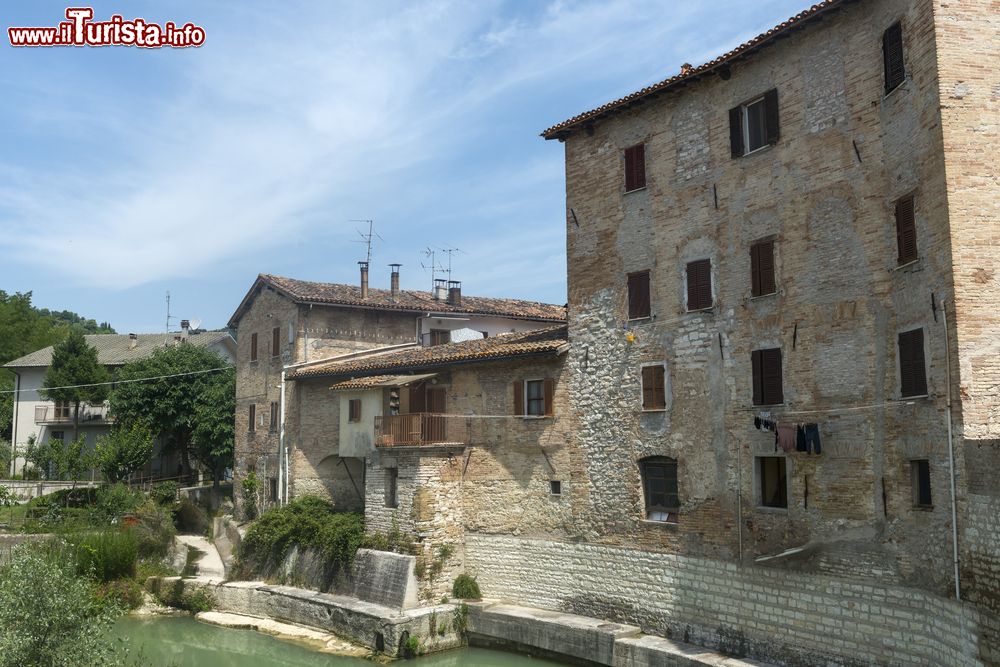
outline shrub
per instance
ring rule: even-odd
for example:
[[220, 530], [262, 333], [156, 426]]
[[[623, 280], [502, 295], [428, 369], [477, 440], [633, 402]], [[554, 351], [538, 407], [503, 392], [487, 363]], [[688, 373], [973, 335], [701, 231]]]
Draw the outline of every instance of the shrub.
[[481, 599], [481, 591], [475, 578], [463, 573], [457, 576], [453, 584], [452, 593], [454, 598], [463, 599]]
[[179, 487], [178, 483], [173, 481], [165, 481], [157, 484], [153, 486], [150, 492], [150, 499], [159, 505], [171, 506], [177, 501], [177, 495]]
[[138, 507], [144, 500], [142, 493], [134, 492], [124, 484], [119, 483], [104, 487], [98, 490], [96, 498], [96, 506], [95, 511], [98, 519], [113, 522], [120, 520], [123, 515], [130, 513]]
[[292, 546], [319, 548], [326, 561], [325, 569], [333, 578], [347, 569], [364, 539], [364, 524], [362, 514], [335, 512], [331, 504], [321, 499], [307, 496], [296, 500], [282, 507], [267, 511], [250, 528], [242, 541], [238, 559], [239, 573], [247, 577], [270, 570], [283, 561]]
[[189, 499], [185, 497], [180, 502], [175, 513], [175, 522], [178, 530], [184, 533], [189, 534], [203, 535], [207, 533], [210, 525], [210, 521], [206, 511], [197, 505]]
[[187, 586], [184, 580], [177, 580], [167, 588], [160, 591], [157, 595], [157, 600], [163, 605], [184, 610], [194, 614], [211, 610], [215, 605], [215, 601], [211, 594], [202, 588], [196, 588], [192, 590], [186, 590]]
[[250, 471], [243, 480], [241, 484], [244, 498], [243, 503], [243, 510], [246, 518], [251, 520], [256, 519], [258, 514], [257, 495], [260, 483], [256, 475], [255, 471]]
[[142, 606], [144, 599], [143, 589], [135, 579], [118, 579], [113, 581], [103, 583], [98, 586], [95, 595], [98, 602], [105, 605], [112, 605], [118, 608], [132, 610]]
[[375, 550], [393, 552], [408, 555], [415, 555], [417, 552], [417, 548], [412, 538], [401, 531], [394, 519], [391, 527], [388, 533], [371, 532], [365, 535], [362, 547]]
[[138, 553], [138, 542], [131, 530], [122, 531], [109, 530], [70, 537], [76, 564], [76, 574], [91, 576], [99, 581], [107, 582], [126, 577], [134, 578]]
[[176, 531], [171, 513], [165, 508], [149, 500], [138, 507], [134, 510], [135, 522], [131, 529], [137, 540], [138, 554], [140, 558], [162, 558], [167, 555], [175, 537]]

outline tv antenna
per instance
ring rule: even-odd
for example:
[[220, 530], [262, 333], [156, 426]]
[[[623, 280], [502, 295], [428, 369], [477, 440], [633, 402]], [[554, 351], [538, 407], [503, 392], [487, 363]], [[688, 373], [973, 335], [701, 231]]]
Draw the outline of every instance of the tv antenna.
[[440, 272], [444, 272], [444, 268], [436, 262], [436, 250], [429, 246], [422, 253], [429, 258], [429, 265], [422, 262], [420, 264], [425, 271], [430, 270], [432, 278], [431, 291], [433, 292], [436, 282], [436, 275]]
[[170, 333], [170, 323], [172, 319], [176, 319], [170, 314], [170, 306], [171, 298], [169, 290], [166, 293], [166, 333]]
[[446, 248], [439, 248], [438, 250], [447, 254], [448, 258], [448, 265], [446, 270], [447, 276], [448, 281], [451, 281], [452, 267], [452, 257], [455, 252], [465, 254], [461, 249], [454, 247], [448, 247]]
[[384, 243], [385, 239], [381, 237], [378, 233], [374, 232], [373, 220], [353, 219], [348, 222], [363, 223], [368, 223], [368, 229], [367, 233], [361, 231], [360, 229], [356, 230], [361, 240], [355, 239], [351, 242], [366, 244], [366, 258], [365, 262], [370, 266], [372, 255], [372, 248], [373, 240], [376, 239]]

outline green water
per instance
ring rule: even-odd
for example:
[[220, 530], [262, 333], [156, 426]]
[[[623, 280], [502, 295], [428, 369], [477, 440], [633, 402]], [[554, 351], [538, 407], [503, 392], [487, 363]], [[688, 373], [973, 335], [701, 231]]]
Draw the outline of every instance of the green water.
[[[145, 619], [128, 617], [119, 621], [115, 633], [126, 639], [133, 652], [138, 651], [141, 646], [148, 663], [155, 667], [314, 667], [373, 667], [376, 663], [357, 658], [348, 658], [317, 652], [290, 642], [280, 640], [249, 630], [227, 629], [199, 622], [189, 617], [164, 617]], [[469, 648], [445, 652], [398, 664], [419, 667], [556, 667], [558, 663], [485, 649]]]

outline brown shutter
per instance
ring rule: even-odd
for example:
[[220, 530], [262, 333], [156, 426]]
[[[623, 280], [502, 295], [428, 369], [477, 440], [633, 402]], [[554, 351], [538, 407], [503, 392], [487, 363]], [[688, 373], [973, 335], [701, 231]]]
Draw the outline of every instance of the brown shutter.
[[754, 244], [751, 249], [752, 296], [760, 296], [770, 294], [774, 292], [776, 288], [774, 266], [774, 257], [773, 253], [774, 245], [773, 240]]
[[248, 408], [248, 431], [255, 431], [256, 423], [256, 404], [251, 404]]
[[513, 381], [513, 395], [514, 407], [513, 414], [517, 416], [523, 416], [525, 413], [524, 390], [524, 385], [523, 381]]
[[927, 395], [926, 369], [925, 364], [923, 342], [923, 329], [918, 329], [899, 334], [899, 353], [901, 397]]
[[753, 244], [750, 249], [751, 259], [751, 271], [752, 293], [753, 296], [759, 296], [762, 294], [760, 280], [760, 262], [759, 258], [760, 250], [760, 244]]
[[886, 94], [905, 81], [905, 67], [904, 63], [901, 24], [897, 22], [888, 28], [883, 35], [883, 47], [885, 90]]
[[272, 343], [271, 356], [278, 356], [280, 352], [280, 327], [275, 327], [272, 331]]
[[898, 264], [902, 265], [917, 259], [917, 253], [914, 208], [914, 199], [911, 195], [897, 201], [895, 208], [898, 256]]
[[410, 387], [409, 394], [409, 405], [408, 414], [416, 414], [426, 412], [426, 395], [424, 382], [421, 382]]
[[663, 366], [648, 366], [642, 368], [642, 381], [643, 409], [651, 410], [662, 409], [666, 407], [665, 400], [665, 393], [664, 370]]
[[446, 389], [442, 387], [427, 388], [426, 396], [427, 398], [427, 412], [437, 414], [442, 414], [446, 413]]
[[752, 401], [754, 405], [759, 405], [763, 404], [762, 382], [763, 374], [761, 358], [761, 350], [754, 350], [752, 353], [752, 389], [753, 397]]
[[650, 316], [650, 275], [648, 271], [644, 271], [638, 273], [628, 274], [628, 319], [640, 319]]
[[707, 259], [687, 263], [688, 310], [697, 310], [711, 307], [712, 303], [711, 274], [711, 262]]
[[731, 154], [734, 159], [740, 157], [744, 154], [742, 117], [743, 111], [741, 105], [731, 109], [729, 113], [730, 126]]
[[543, 383], [544, 399], [544, 414], [547, 416], [554, 416], [554, 380], [550, 378], [546, 378]]
[[779, 347], [774, 349], [762, 350], [761, 358], [762, 376], [761, 386], [763, 399], [765, 404], [778, 404], [783, 403], [782, 370], [781, 351]]
[[624, 152], [625, 172], [625, 188], [626, 192], [636, 190], [646, 186], [645, 170], [644, 144], [638, 144], [638, 145], [626, 148]]
[[766, 144], [776, 144], [780, 138], [779, 124], [778, 89], [771, 89], [765, 93], [764, 98], [765, 109], [766, 139]]
[[652, 371], [654, 367], [643, 367], [641, 372], [642, 388], [642, 405], [643, 409], [650, 409], [654, 400]]
[[250, 361], [256, 361], [258, 356], [258, 336], [256, 332], [251, 335]]

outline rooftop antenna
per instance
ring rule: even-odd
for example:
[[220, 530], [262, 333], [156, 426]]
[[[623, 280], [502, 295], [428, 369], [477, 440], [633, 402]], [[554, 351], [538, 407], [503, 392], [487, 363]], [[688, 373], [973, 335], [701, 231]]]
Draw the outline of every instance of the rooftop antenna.
[[170, 321], [175, 318], [170, 314], [170, 304], [171, 298], [169, 290], [166, 293], [166, 333], [170, 333]]
[[365, 243], [367, 249], [365, 262], [370, 265], [372, 256], [372, 247], [373, 239], [377, 239], [383, 242], [386, 240], [373, 230], [373, 220], [367, 219], [353, 219], [348, 222], [363, 223], [368, 223], [368, 229], [367, 233], [361, 231], [360, 229], [356, 230], [361, 238], [360, 240], [355, 239], [353, 242], [360, 243]]
[[436, 262], [436, 250], [429, 246], [422, 253], [429, 258], [429, 265], [425, 264], [421, 261], [421, 266], [425, 271], [430, 269], [432, 278], [431, 289], [433, 293], [436, 283], [436, 277], [437, 273], [446, 271], [440, 264]]
[[446, 248], [439, 248], [442, 252], [447, 253], [448, 257], [448, 265], [446, 271], [449, 281], [451, 281], [452, 269], [452, 257], [455, 252], [466, 254], [461, 249], [454, 247], [448, 247]]

